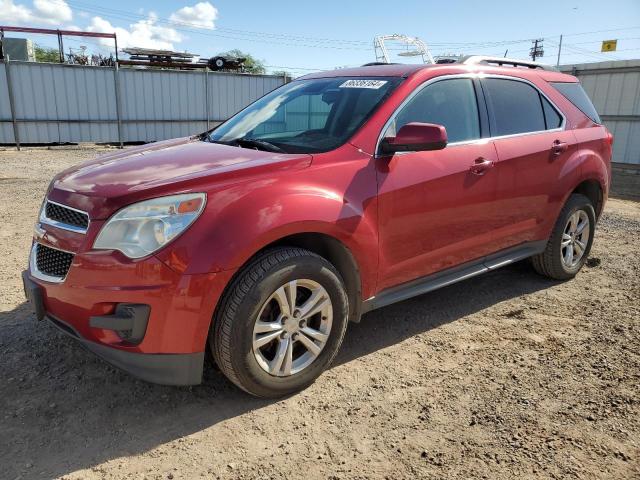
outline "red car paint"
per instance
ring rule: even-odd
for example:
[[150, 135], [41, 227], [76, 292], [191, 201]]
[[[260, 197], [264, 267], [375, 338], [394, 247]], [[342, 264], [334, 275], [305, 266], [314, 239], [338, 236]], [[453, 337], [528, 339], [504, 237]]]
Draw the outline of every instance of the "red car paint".
[[[572, 191], [584, 180], [598, 181], [604, 202], [609, 191], [611, 146], [606, 128], [592, 121], [550, 85], [550, 81], [577, 82], [573, 76], [530, 68], [454, 65], [365, 67], [314, 74], [305, 78], [341, 76], [407, 76], [348, 142], [333, 151], [316, 154], [280, 154], [203, 142], [193, 138], [176, 139], [120, 151], [71, 168], [56, 176], [47, 194], [48, 199], [87, 212], [91, 220], [86, 236], [42, 224], [36, 242], [76, 253], [65, 283], [53, 284], [29, 277], [43, 289], [45, 311], [71, 325], [83, 339], [117, 349], [148, 354], [204, 352], [212, 317], [222, 293], [237, 270], [262, 248], [289, 235], [311, 232], [332, 237], [349, 249], [357, 264], [362, 302], [386, 289], [527, 241], [547, 239], [561, 208]], [[564, 131], [476, 141], [437, 151], [420, 151], [380, 158], [374, 155], [384, 125], [396, 109], [417, 87], [436, 77], [462, 74], [511, 76], [530, 81], [559, 107], [567, 119]], [[184, 192], [204, 192], [208, 196], [204, 212], [186, 232], [153, 255], [135, 261], [118, 252], [91, 249], [104, 222], [118, 210], [137, 201]], [[145, 336], [138, 345], [127, 345], [114, 331], [90, 328], [88, 317], [112, 313], [119, 302], [150, 304], [151, 314]], [[554, 155], [554, 142], [564, 146]]]

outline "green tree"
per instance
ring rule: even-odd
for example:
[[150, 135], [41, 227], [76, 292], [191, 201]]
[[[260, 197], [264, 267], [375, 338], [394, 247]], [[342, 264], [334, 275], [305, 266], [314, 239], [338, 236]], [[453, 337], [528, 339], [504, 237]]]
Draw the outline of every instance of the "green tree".
[[59, 63], [60, 61], [59, 51], [55, 48], [51, 48], [43, 46], [37, 44], [34, 46], [35, 56], [36, 62]]
[[245, 58], [244, 67], [246, 72], [257, 74], [262, 74], [266, 73], [266, 68], [263, 60], [258, 59], [252, 56], [251, 54], [243, 52], [238, 49], [233, 49], [226, 52], [220, 53], [220, 56], [236, 58], [238, 57]]

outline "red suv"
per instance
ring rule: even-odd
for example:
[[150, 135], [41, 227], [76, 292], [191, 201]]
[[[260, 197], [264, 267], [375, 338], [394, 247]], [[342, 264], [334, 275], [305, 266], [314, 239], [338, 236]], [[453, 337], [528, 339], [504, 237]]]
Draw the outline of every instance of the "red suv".
[[103, 156], [57, 174], [48, 189], [35, 230], [29, 268], [23, 275], [25, 290], [40, 319], [45, 318], [109, 362], [147, 381], [174, 385], [199, 384], [207, 346], [227, 378], [248, 392], [262, 397], [278, 397], [305, 388], [327, 368], [338, 351], [349, 321], [358, 322], [363, 313], [531, 257], [535, 271], [555, 279], [572, 279], [583, 265], [592, 245], [595, 226], [609, 191], [612, 139], [576, 78], [534, 63], [471, 56], [457, 63], [440, 65], [373, 65], [307, 75], [267, 94], [210, 132], [194, 137], [164, 141]]

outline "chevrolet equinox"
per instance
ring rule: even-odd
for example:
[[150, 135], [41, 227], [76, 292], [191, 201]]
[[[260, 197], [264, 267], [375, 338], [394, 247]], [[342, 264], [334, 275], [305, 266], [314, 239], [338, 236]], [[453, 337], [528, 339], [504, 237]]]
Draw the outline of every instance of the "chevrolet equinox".
[[573, 278], [584, 264], [592, 246], [595, 226], [610, 189], [612, 138], [576, 78], [535, 63], [475, 56], [444, 65], [371, 65], [307, 75], [270, 92], [209, 132], [193, 137], [168, 140], [107, 154], [59, 173], [50, 184], [36, 224], [28, 268], [23, 274], [24, 290], [39, 319], [44, 318], [112, 364], [150, 382], [175, 385], [200, 384], [207, 347], [223, 374], [245, 391], [261, 397], [280, 397], [307, 387], [331, 364], [342, 342], [349, 321], [358, 322], [364, 313], [529, 257], [535, 271], [558, 281]]

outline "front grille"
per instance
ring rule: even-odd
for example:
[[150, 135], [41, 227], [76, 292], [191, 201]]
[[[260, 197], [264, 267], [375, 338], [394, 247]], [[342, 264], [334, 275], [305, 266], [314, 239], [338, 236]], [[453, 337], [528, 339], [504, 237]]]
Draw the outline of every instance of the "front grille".
[[73, 260], [74, 254], [62, 251], [45, 246], [41, 244], [37, 244], [36, 249], [36, 264], [38, 271], [49, 276], [64, 278], [67, 274]]
[[88, 228], [89, 218], [87, 214], [79, 211], [68, 208], [58, 204], [47, 201], [45, 209], [45, 215], [47, 218], [64, 224], [73, 226], [85, 230]]

